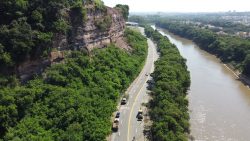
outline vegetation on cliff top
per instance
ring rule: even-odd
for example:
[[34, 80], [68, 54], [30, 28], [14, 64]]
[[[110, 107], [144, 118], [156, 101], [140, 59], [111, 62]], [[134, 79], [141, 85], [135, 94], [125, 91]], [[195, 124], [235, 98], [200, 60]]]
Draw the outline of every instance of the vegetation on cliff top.
[[126, 38], [133, 51], [129, 53], [110, 44], [107, 48], [94, 50], [89, 57], [85, 52], [77, 51], [68, 56], [62, 64], [56, 64], [49, 68], [44, 72], [43, 77], [39, 77], [31, 81], [25, 86], [10, 87], [0, 88], [0, 135], [3, 140], [52, 140], [69, 140], [80, 141], [84, 140], [93, 141], [103, 141], [111, 131], [111, 122], [110, 118], [117, 105], [117, 100], [140, 71], [147, 54], [147, 45], [146, 38], [142, 36], [139, 32], [127, 29], [125, 33]]
[[126, 5], [119, 4], [114, 7], [121, 11], [122, 14], [124, 19], [127, 21], [128, 20], [129, 12], [129, 7], [130, 6]]
[[[42, 0], [12, 0], [8, 1], [4, 1], [0, 2], [0, 68], [5, 68], [0, 70], [0, 86], [16, 85], [16, 78], [15, 74], [18, 74], [18, 67], [29, 60], [36, 60], [40, 59], [43, 60], [49, 58], [50, 53], [52, 50], [52, 43], [62, 36], [68, 39], [69, 47], [71, 47], [73, 37], [77, 31], [77, 27], [83, 25], [87, 18], [87, 13], [86, 6], [90, 5], [90, 7], [94, 6], [92, 11], [99, 13], [103, 13], [103, 18], [94, 22], [101, 31], [107, 30], [110, 26], [112, 22], [111, 16], [107, 14], [107, 9], [102, 0], [58, 0], [54, 1]], [[127, 19], [129, 6], [123, 5], [119, 5], [119, 9]]]
[[[29, 59], [47, 58], [52, 46], [52, 41], [56, 36], [61, 35], [66, 35], [69, 31], [71, 27], [69, 22], [76, 22], [69, 20], [68, 14], [74, 14], [73, 20], [78, 20], [78, 22], [83, 22], [86, 18], [86, 11], [82, 0], [59, 0], [55, 1], [39, 0], [9, 0], [7, 1], [1, 1], [0, 4], [0, 69], [1, 67], [0, 74], [9, 75], [14, 74], [16, 69], [20, 64]], [[0, 85], [5, 84], [1, 82], [9, 80], [1, 80]]]
[[188, 105], [188, 101], [186, 97], [190, 84], [190, 77], [188, 69], [187, 71], [186, 61], [180, 54], [178, 50], [175, 45], [171, 44], [167, 38], [163, 36], [157, 31], [153, 30], [154, 29], [148, 26], [145, 28], [145, 32], [148, 37], [152, 38], [157, 45], [158, 51], [160, 52], [160, 56], [159, 60], [155, 64], [155, 70], [152, 76], [155, 82], [152, 92], [152, 100], [150, 103], [150, 116], [153, 122], [151, 129], [152, 135], [153, 140], [158, 141], [187, 141], [189, 130], [189, 122]]

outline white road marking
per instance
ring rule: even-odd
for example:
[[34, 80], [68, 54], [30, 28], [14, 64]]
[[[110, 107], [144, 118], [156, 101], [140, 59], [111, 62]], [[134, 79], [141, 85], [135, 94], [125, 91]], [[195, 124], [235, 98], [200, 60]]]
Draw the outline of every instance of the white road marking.
[[119, 137], [120, 136], [120, 132], [118, 132]]

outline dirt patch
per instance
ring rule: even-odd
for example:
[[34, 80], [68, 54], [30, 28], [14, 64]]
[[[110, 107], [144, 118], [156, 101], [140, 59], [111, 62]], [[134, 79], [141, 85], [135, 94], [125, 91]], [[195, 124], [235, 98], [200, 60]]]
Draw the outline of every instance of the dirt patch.
[[115, 45], [118, 47], [128, 51], [132, 50], [132, 48], [123, 40], [125, 39], [121, 37], [117, 39]]

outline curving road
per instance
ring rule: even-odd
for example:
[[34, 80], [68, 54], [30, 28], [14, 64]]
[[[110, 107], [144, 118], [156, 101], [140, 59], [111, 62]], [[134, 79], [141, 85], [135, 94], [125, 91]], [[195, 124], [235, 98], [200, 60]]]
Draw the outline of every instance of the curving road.
[[[146, 61], [144, 66], [140, 74], [139, 75], [130, 86], [127, 90], [126, 94], [129, 94], [129, 98], [127, 104], [125, 105], [121, 105], [119, 109], [120, 113], [120, 120], [118, 132], [116, 132], [112, 133], [111, 137], [111, 141], [144, 141], [145, 137], [143, 133], [144, 127], [144, 122], [142, 121], [137, 121], [136, 114], [137, 116], [138, 111], [142, 105], [142, 103], [147, 103], [149, 99], [149, 97], [147, 93], [147, 80], [151, 79], [149, 75], [145, 75], [145, 74], [149, 74], [153, 72], [154, 70], [154, 63], [158, 58], [159, 55], [157, 53], [156, 47], [152, 41], [153, 40], [147, 39], [148, 45], [148, 53]], [[144, 30], [143, 28], [139, 28], [142, 34], [144, 34]], [[146, 108], [143, 108], [143, 112], [145, 113]]]

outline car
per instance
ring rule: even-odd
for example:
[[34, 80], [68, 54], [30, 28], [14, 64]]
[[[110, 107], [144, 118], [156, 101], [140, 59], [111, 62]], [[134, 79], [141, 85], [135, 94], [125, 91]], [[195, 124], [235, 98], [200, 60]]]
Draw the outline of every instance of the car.
[[141, 107], [138, 111], [138, 114], [142, 114], [143, 112], [142, 108]]
[[119, 119], [116, 118], [113, 123], [112, 128], [113, 132], [117, 132], [119, 127]]
[[138, 121], [142, 121], [143, 117], [143, 110], [140, 108], [138, 111], [137, 116], [136, 116]]
[[119, 118], [115, 118], [115, 120], [113, 121], [119, 122]]
[[151, 85], [155, 84], [154, 80], [152, 79], [148, 80], [147, 79], [147, 83]]
[[127, 99], [126, 98], [122, 98], [121, 104], [124, 105], [127, 103]]
[[120, 116], [120, 112], [117, 112], [115, 118], [119, 118]]
[[142, 113], [138, 113], [137, 116], [136, 116], [138, 121], [142, 121], [143, 117], [143, 114]]
[[147, 72], [145, 75], [148, 76]]

